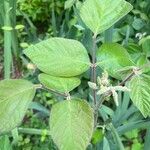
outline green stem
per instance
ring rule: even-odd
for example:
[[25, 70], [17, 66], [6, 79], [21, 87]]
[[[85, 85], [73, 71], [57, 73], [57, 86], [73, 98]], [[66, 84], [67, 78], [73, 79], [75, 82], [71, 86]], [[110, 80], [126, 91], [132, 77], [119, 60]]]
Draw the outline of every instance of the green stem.
[[53, 0], [52, 4], [53, 2], [52, 13], [52, 26], [54, 37], [57, 37], [57, 27], [56, 22], [55, 9], [55, 4], [54, 0]]
[[[92, 66], [91, 71], [91, 82], [96, 83], [96, 76], [97, 78], [96, 71], [96, 36], [98, 35], [94, 34], [93, 38], [93, 42], [92, 55], [92, 64], [91, 68]], [[96, 107], [97, 103], [96, 95], [96, 91], [94, 88], [92, 92], [93, 92], [93, 93], [94, 109]], [[94, 115], [94, 127], [98, 126], [97, 125], [97, 121], [98, 115], [96, 112]]]
[[[95, 66], [96, 62], [96, 36], [97, 35], [93, 36], [93, 43], [92, 56], [92, 64], [91, 75], [92, 73], [91, 78], [91, 82], [96, 83], [96, 64]], [[96, 101], [96, 90], [93, 90], [93, 94], [94, 104], [95, 106], [97, 102]]]
[[50, 89], [46, 88], [43, 84], [42, 87], [38, 87], [52, 93], [54, 93], [63, 97], [68, 97], [69, 95], [68, 94], [70, 93], [61, 93], [52, 89]]
[[20, 133], [29, 134], [33, 135], [31, 134], [36, 135], [44, 135], [42, 134], [46, 133], [46, 135], [50, 135], [50, 131], [49, 131], [45, 129], [41, 129], [29, 128], [18, 128], [18, 132]]
[[[11, 74], [12, 57], [11, 50], [11, 31], [5, 30], [4, 31], [4, 78], [6, 79], [10, 78]], [[5, 16], [4, 19], [4, 26], [8, 26], [11, 27], [10, 12], [11, 10], [9, 1], [5, 0], [4, 3]]]

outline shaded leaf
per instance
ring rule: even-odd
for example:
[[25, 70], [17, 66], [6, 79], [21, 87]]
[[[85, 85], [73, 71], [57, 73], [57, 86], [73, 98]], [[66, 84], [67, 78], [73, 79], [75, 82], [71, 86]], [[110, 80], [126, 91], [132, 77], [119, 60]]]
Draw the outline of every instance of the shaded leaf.
[[66, 0], [65, 3], [65, 9], [67, 9], [71, 7], [72, 7], [76, 0]]
[[[109, 74], [110, 75], [115, 78], [120, 79], [122, 78], [121, 74], [118, 74], [118, 70], [120, 70], [124, 68], [125, 67], [129, 66], [133, 66], [135, 65], [132, 61], [129, 54], [128, 53], [122, 46], [116, 43], [105, 43], [107, 44], [103, 44], [100, 48], [97, 53], [97, 62], [99, 63], [97, 63], [102, 69], [106, 70]], [[125, 77], [125, 74], [124, 75]]]

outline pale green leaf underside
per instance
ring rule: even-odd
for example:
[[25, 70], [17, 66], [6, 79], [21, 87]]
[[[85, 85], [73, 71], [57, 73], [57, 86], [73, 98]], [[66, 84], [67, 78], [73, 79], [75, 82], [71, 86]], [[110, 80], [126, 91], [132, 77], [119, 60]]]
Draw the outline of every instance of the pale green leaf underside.
[[87, 26], [88, 27], [95, 33], [100, 33], [108, 29], [109, 28], [119, 20], [127, 14], [132, 10], [132, 5], [124, 0], [86, 0], [83, 4], [82, 9], [81, 7], [80, 14], [82, 19]]
[[130, 56], [126, 50], [127, 49], [125, 49], [120, 45], [116, 43], [107, 43], [103, 44], [100, 48], [97, 53], [97, 63], [102, 69], [106, 70], [109, 74], [110, 75], [115, 78], [120, 79], [125, 78], [123, 77], [127, 75], [124, 73], [123, 75], [117, 72], [119, 71], [119, 70], [129, 66], [133, 66], [135, 65], [131, 59]]
[[33, 98], [35, 94], [35, 89], [32, 83], [28, 82], [29, 81], [19, 79], [17, 80], [9, 79], [11, 80], [4, 80], [0, 82], [0, 133], [9, 131], [16, 127], [19, 123], [20, 124], [27, 110], [28, 106]]
[[53, 76], [66, 77], [70, 77], [82, 74], [83, 72], [87, 71], [90, 65], [90, 63], [88, 55], [86, 50], [81, 43], [75, 40], [60, 38], [53, 38], [46, 40], [32, 46], [25, 50], [24, 52], [37, 66], [43, 72]]
[[50, 129], [52, 137], [54, 141], [60, 150], [85, 150], [89, 143], [92, 136], [93, 128], [94, 121], [93, 112], [91, 108], [87, 102], [83, 100], [76, 99], [72, 99], [72, 100], [65, 101], [58, 103], [54, 105], [51, 112], [50, 123]]
[[76, 78], [77, 77], [66, 78], [60, 77], [56, 77], [45, 74], [40, 74], [39, 77], [38, 76], [40, 82], [46, 87], [53, 90], [64, 93], [67, 93], [71, 91], [75, 88], [80, 85], [81, 82], [80, 79]]
[[137, 108], [140, 110], [144, 117], [150, 116], [150, 76], [146, 75], [142, 74], [144, 75], [137, 76], [132, 79], [129, 83], [129, 87], [131, 90], [130, 95], [131, 99]]

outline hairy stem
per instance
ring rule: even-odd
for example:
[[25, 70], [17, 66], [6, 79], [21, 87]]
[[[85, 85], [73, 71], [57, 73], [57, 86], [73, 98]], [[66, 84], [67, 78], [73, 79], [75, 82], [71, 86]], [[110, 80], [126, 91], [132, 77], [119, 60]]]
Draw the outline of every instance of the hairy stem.
[[[91, 82], [96, 83], [96, 64], [95, 66], [96, 62], [96, 35], [94, 35], [93, 38], [93, 42], [92, 55], [92, 64], [91, 68], [92, 66], [91, 73]], [[94, 104], [95, 106], [97, 102], [96, 101], [96, 90], [93, 89], [93, 94]]]
[[[95, 33], [93, 37], [93, 41], [92, 56], [92, 64], [91, 68], [92, 66], [91, 71], [91, 82], [96, 83], [96, 75], [97, 77], [96, 72], [96, 35]], [[94, 108], [95, 108], [97, 104], [96, 95], [96, 91], [94, 88], [92, 92], [93, 92], [93, 93]], [[97, 124], [97, 119], [98, 115], [96, 113], [94, 116], [94, 124], [95, 128]]]

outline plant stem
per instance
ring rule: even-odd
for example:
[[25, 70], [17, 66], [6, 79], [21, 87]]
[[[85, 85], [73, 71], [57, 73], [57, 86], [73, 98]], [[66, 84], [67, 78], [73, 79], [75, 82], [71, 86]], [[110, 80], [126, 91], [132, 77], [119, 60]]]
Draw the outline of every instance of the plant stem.
[[42, 87], [39, 87], [47, 91], [54, 93], [63, 97], [68, 97], [69, 96], [68, 93], [61, 93], [52, 89], [49, 89], [42, 85]]
[[[11, 47], [11, 31], [5, 30], [4, 31], [4, 77], [5, 79], [9, 79], [11, 75], [11, 68], [12, 62]], [[5, 17], [4, 18], [4, 26], [12, 27], [11, 26], [10, 13], [11, 9], [10, 6], [10, 2], [6, 0], [4, 2]]]
[[[91, 76], [91, 82], [96, 83], [96, 35], [94, 35], [93, 38], [93, 42], [92, 55], [92, 63]], [[94, 105], [96, 106], [97, 101], [96, 100], [96, 90], [93, 89], [93, 93]]]
[[[98, 35], [94, 34], [93, 39], [92, 55], [92, 64], [91, 68], [92, 66], [91, 71], [91, 82], [96, 83], [96, 36]], [[96, 95], [96, 91], [97, 90], [93, 89], [93, 94], [94, 108], [95, 108], [97, 104]], [[94, 117], [94, 126], [95, 128], [97, 124], [97, 120], [98, 116], [95, 112]]]
[[49, 131], [45, 129], [42, 130], [42, 129], [26, 128], [18, 128], [18, 131], [21, 133], [30, 134], [39, 135], [43, 135], [43, 134], [46, 130], [47, 135], [50, 135], [50, 131]]

